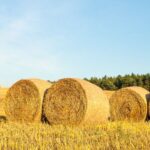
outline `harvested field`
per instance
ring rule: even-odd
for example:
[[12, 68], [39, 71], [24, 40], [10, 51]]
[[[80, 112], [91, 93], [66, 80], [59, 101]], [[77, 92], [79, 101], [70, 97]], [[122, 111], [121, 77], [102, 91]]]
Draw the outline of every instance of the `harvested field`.
[[0, 138], [1, 136], [0, 145], [0, 149], [5, 150], [21, 150], [19, 149], [26, 150], [57, 150], [55, 149], [62, 150], [66, 149], [81, 150], [119, 150], [149, 150], [150, 144], [150, 123], [136, 123], [132, 124], [124, 122], [115, 122], [113, 123], [108, 123], [94, 126], [90, 126], [76, 127], [73, 128], [65, 126], [51, 126], [43, 124], [14, 124], [12, 123], [0, 124]]
[[116, 120], [137, 121], [145, 121], [147, 117], [147, 104], [149, 92], [143, 88], [139, 87], [127, 87], [129, 88], [124, 88], [119, 90], [114, 93], [110, 99], [110, 106], [111, 120], [116, 121]]
[[24, 122], [37, 122], [41, 121], [42, 107], [43, 96], [46, 89], [50, 87], [52, 85], [48, 82], [43, 80], [37, 79], [30, 79], [26, 80], [21, 80], [17, 82], [11, 87], [10, 88], [7, 93], [5, 103], [5, 112], [9, 121]]
[[86, 81], [78, 79], [66, 78], [67, 79], [63, 79], [52, 85], [52, 87], [48, 89], [44, 97], [43, 108], [44, 115], [50, 124], [60, 124], [69, 125], [88, 124], [93, 124], [100, 123], [108, 121], [109, 115], [109, 102], [107, 98], [103, 92], [100, 88]]

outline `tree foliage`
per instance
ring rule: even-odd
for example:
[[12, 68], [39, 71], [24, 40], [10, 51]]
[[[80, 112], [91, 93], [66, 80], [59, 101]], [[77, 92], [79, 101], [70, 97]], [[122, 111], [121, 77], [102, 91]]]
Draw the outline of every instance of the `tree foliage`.
[[115, 77], [109, 77], [105, 76], [101, 78], [93, 77], [92, 77], [89, 79], [86, 78], [84, 79], [100, 87], [105, 90], [115, 90], [125, 87], [135, 86], [139, 86], [144, 88], [150, 91], [150, 76], [149, 72], [148, 74], [138, 75], [140, 74], [133, 74], [133, 73], [129, 75], [125, 75], [123, 76], [119, 75]]

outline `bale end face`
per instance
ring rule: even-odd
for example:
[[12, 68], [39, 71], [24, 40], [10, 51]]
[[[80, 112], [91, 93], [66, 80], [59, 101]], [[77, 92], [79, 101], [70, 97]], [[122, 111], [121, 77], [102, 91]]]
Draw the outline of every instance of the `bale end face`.
[[131, 121], [136, 122], [141, 121], [145, 121], [145, 120], [147, 116], [147, 106], [146, 95], [146, 90], [138, 87], [131, 87], [129, 88], [124, 88], [115, 92], [110, 99], [110, 106], [111, 120], [114, 121]]
[[38, 89], [33, 82], [32, 82], [28, 80], [21, 80], [16, 83], [8, 90], [5, 101], [5, 112], [7, 116], [9, 121], [26, 122], [34, 122], [36, 117], [39, 112], [38, 113], [40, 106], [40, 97]]
[[67, 80], [61, 80], [55, 84], [49, 89], [47, 91], [45, 94], [44, 99], [43, 106], [44, 114], [50, 124], [62, 124], [66, 125], [71, 124], [69, 125], [79, 124], [82, 120], [84, 117], [87, 103], [86, 100], [86, 96], [84, 91], [79, 83], [74, 80], [70, 79], [65, 79]]

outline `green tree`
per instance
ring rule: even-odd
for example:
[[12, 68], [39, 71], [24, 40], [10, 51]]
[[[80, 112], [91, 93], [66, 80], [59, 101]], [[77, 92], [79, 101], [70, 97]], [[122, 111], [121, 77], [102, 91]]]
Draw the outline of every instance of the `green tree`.
[[150, 91], [150, 74], [139, 75], [138, 73], [137, 75], [133, 73], [129, 75], [125, 75], [123, 76], [119, 75], [116, 77], [109, 77], [105, 76], [101, 78], [93, 77], [89, 79], [85, 78], [85, 80], [86, 80], [102, 88], [102, 89], [109, 90], [114, 90], [119, 89], [124, 87], [135, 86], [140, 86]]

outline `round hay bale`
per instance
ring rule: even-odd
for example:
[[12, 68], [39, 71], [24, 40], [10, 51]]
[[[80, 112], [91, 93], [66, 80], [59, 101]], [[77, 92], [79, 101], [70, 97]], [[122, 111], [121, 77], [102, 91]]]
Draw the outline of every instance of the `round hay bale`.
[[4, 109], [4, 107], [5, 97], [8, 90], [8, 88], [0, 88], [0, 121], [1, 119], [1, 118], [5, 118], [6, 120], [6, 115]]
[[105, 122], [108, 120], [109, 114], [109, 102], [107, 98], [101, 89], [95, 85], [88, 82], [80, 79], [66, 78], [67, 79], [62, 79], [57, 82], [50, 87], [45, 94], [43, 102], [43, 111], [44, 115], [49, 123], [52, 124], [74, 125], [83, 124], [95, 124]]
[[8, 90], [5, 101], [5, 112], [9, 121], [24, 122], [38, 122], [41, 120], [42, 108], [42, 103], [45, 90], [51, 86], [52, 85], [48, 82], [43, 80], [37, 79], [29, 79], [25, 80], [21, 80], [17, 82]]
[[114, 121], [131, 121], [136, 122], [141, 121], [145, 121], [147, 116], [147, 94], [149, 94], [149, 92], [143, 88], [139, 87], [129, 87], [127, 88], [123, 88], [115, 92], [111, 97], [109, 103], [110, 101], [110, 110], [111, 120]]
[[115, 91], [104, 90], [104, 92], [106, 95], [108, 99], [109, 100]]

